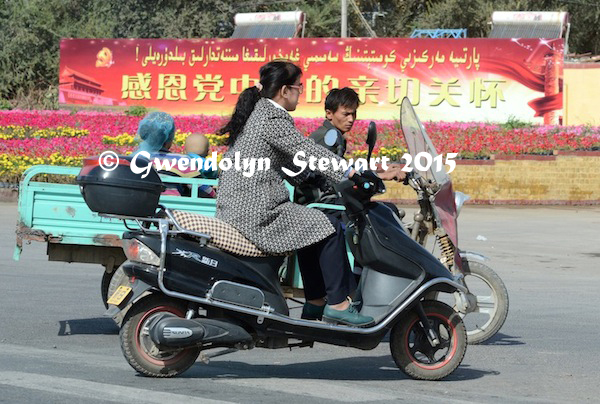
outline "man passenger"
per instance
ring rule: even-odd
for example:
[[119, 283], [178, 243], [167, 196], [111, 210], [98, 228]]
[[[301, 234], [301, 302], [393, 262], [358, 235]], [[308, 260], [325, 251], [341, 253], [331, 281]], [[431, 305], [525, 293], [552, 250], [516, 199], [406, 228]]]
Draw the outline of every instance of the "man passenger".
[[[357, 93], [352, 89], [348, 87], [338, 89], [332, 89], [328, 94], [325, 101], [325, 120], [322, 125], [309, 136], [314, 141], [318, 144], [343, 157], [346, 151], [347, 145], [347, 137], [355, 122], [359, 105], [359, 98]], [[377, 174], [383, 180], [392, 180], [403, 181], [406, 176], [405, 172], [401, 171], [402, 166], [394, 165], [390, 165], [388, 170], [378, 169]], [[332, 129], [337, 129], [342, 135], [342, 144], [338, 146], [330, 146], [325, 143], [325, 134]]]

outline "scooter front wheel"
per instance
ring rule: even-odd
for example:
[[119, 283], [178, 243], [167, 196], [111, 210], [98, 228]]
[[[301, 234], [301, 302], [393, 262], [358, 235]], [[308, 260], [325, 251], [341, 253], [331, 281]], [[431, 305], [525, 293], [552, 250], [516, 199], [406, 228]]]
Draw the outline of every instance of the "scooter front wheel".
[[467, 341], [466, 331], [461, 318], [450, 306], [438, 301], [422, 301], [423, 308], [431, 327], [435, 332], [440, 340], [437, 346], [432, 346], [415, 310], [407, 315], [392, 328], [390, 342], [391, 353], [396, 364], [404, 373], [415, 379], [428, 380], [439, 380], [449, 375], [460, 365], [466, 351]]
[[188, 348], [168, 350], [161, 350], [151, 339], [148, 331], [149, 325], [156, 318], [167, 313], [180, 317], [185, 317], [186, 307], [185, 303], [159, 295], [154, 295], [146, 298], [133, 306], [128, 312], [124, 320], [120, 333], [121, 348], [124, 355], [129, 364], [140, 374], [153, 377], [172, 377], [182, 373], [194, 364], [200, 353], [200, 348]]

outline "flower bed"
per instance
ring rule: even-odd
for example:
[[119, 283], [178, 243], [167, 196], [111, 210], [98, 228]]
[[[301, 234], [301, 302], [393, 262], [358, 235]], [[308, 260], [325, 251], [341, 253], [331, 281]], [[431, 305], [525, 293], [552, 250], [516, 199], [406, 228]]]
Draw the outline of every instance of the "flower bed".
[[[99, 154], [103, 151], [109, 149], [121, 154], [131, 153], [136, 147], [135, 134], [141, 117], [127, 116], [122, 114], [84, 111], [75, 113], [68, 111], [14, 111], [0, 111], [0, 183], [16, 183], [25, 169], [33, 164], [49, 164], [79, 166], [83, 157]], [[556, 150], [566, 151], [577, 150], [600, 150], [600, 128], [583, 126], [570, 127], [550, 126], [538, 126], [516, 129], [507, 129], [495, 124], [429, 122], [425, 127], [439, 153], [457, 152], [462, 159], [486, 159], [495, 154], [522, 155], [550, 155]], [[175, 116], [177, 131], [172, 152], [182, 152], [184, 139], [190, 133], [205, 133], [211, 142], [211, 152], [224, 153], [226, 137], [215, 135], [218, 129], [223, 126], [227, 118], [216, 116], [196, 116]], [[377, 121], [379, 139], [374, 156], [386, 155], [392, 160], [397, 160], [405, 151], [405, 144], [397, 121]], [[357, 121], [348, 139], [348, 151], [354, 157], [365, 157], [365, 143], [368, 120]], [[322, 124], [322, 119], [296, 118], [296, 127], [306, 136]]]
[[11, 125], [4, 127], [0, 127], [0, 140], [21, 139], [37, 139], [46, 138], [69, 137], [82, 137], [89, 134], [89, 130], [71, 128], [69, 127], [63, 127], [40, 129], [26, 125], [22, 126]]

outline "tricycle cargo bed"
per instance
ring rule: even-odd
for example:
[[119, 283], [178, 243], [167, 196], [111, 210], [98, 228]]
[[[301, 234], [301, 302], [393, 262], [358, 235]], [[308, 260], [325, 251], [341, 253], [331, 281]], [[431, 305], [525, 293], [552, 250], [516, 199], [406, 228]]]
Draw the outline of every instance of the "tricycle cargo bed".
[[[19, 260], [24, 241], [36, 241], [47, 242], [48, 260], [53, 261], [102, 264], [105, 268], [105, 274], [110, 274], [126, 260], [121, 244], [121, 236], [128, 230], [122, 220], [104, 217], [91, 211], [86, 204], [78, 186], [74, 180], [81, 170], [75, 167], [45, 166], [41, 165], [32, 167], [25, 172], [19, 191], [19, 217], [17, 221], [17, 240], [13, 259]], [[173, 210], [183, 210], [213, 217], [216, 212], [216, 198], [198, 198], [200, 185], [216, 186], [219, 181], [213, 179], [185, 178], [161, 175], [161, 180], [166, 183], [187, 184], [191, 186], [191, 197], [168, 195], [161, 195], [159, 203]], [[291, 257], [288, 265], [295, 269], [284, 274], [288, 294], [301, 297], [303, 293], [297, 289], [303, 286], [295, 260]], [[72, 184], [33, 181], [34, 177], [43, 174], [73, 178]], [[294, 188], [287, 184], [291, 194]]]
[[[14, 255], [15, 260], [19, 259], [22, 248], [23, 241], [44, 241], [49, 243], [48, 253], [49, 258], [69, 262], [95, 262], [105, 264], [89, 257], [103, 255], [102, 250], [112, 256], [116, 255], [123, 256], [120, 246], [120, 238], [127, 229], [121, 220], [102, 217], [90, 210], [84, 201], [78, 185], [32, 181], [36, 175], [47, 174], [55, 176], [75, 176], [81, 171], [78, 167], [34, 166], [26, 171], [19, 192], [19, 217], [17, 227], [17, 244]], [[159, 202], [172, 209], [183, 210], [214, 217], [216, 209], [216, 200], [209, 198], [186, 197], [169, 195], [162, 195]], [[160, 176], [164, 182], [184, 184], [190, 184], [192, 188], [192, 195], [198, 195], [198, 185], [216, 185], [218, 180], [181, 178], [170, 176]], [[93, 246], [97, 247], [82, 255], [81, 246]], [[119, 249], [120, 255], [113, 251]]]

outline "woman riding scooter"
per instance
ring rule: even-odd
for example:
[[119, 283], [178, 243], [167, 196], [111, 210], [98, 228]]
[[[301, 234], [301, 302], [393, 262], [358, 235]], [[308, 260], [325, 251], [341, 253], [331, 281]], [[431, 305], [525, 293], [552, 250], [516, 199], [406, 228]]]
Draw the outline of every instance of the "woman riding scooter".
[[[258, 171], [251, 177], [245, 177], [241, 171], [233, 170], [222, 171], [219, 177], [219, 192], [217, 198], [217, 217], [235, 228], [265, 253], [280, 254], [297, 250], [307, 303], [303, 310], [303, 319], [318, 319], [350, 325], [363, 326], [373, 322], [373, 318], [359, 314], [347, 298], [356, 287], [346, 256], [343, 231], [339, 220], [322, 212], [292, 203], [285, 185], [282, 168], [290, 167], [297, 152], [304, 151], [307, 156], [341, 160], [337, 156], [306, 138], [295, 128], [293, 119], [287, 111], [295, 111], [303, 86], [301, 81], [302, 71], [298, 66], [286, 61], [273, 61], [261, 67], [259, 84], [245, 90], [241, 93], [230, 121], [220, 130], [221, 134], [229, 134], [229, 148], [223, 157], [232, 158], [239, 152], [240, 158], [269, 158], [271, 162], [270, 170]], [[330, 170], [322, 171], [323, 175], [336, 183], [354, 175], [354, 170], [350, 169], [346, 173]]]
[[[386, 191], [383, 181], [370, 170], [335, 184], [348, 214], [347, 241], [352, 253], [365, 266], [360, 279], [361, 305], [345, 311], [351, 315], [358, 308], [361, 316], [375, 319], [368, 325], [342, 319], [346, 324], [329, 324], [290, 317], [285, 298], [278, 283], [277, 270], [284, 259], [280, 256], [264, 256], [263, 250], [279, 255], [299, 245], [300, 249], [315, 244], [321, 258], [328, 258], [326, 246], [336, 253], [334, 228], [326, 216], [288, 202], [289, 194], [280, 181], [291, 152], [305, 146], [307, 152], [329, 158], [328, 152], [298, 134], [286, 112], [270, 106], [271, 100], [260, 99], [253, 103], [250, 118], [242, 120], [230, 149], [238, 159], [249, 155], [248, 149], [257, 155], [274, 157], [267, 171], [259, 171], [255, 181], [246, 182], [233, 176], [225, 181], [221, 213], [256, 241], [254, 245], [224, 221], [171, 209], [158, 203], [164, 185], [155, 170], [145, 178], [134, 177], [126, 163], [109, 173], [99, 166], [96, 159], [89, 159], [77, 178], [84, 200], [92, 211], [134, 224], [123, 235], [122, 242], [127, 261], [121, 266], [126, 277], [111, 295], [109, 315], [123, 315], [120, 340], [123, 353], [129, 364], [140, 374], [155, 377], [171, 377], [185, 372], [201, 354], [204, 361], [240, 349], [310, 347], [316, 342], [368, 350], [376, 348], [389, 331], [389, 347], [395, 362], [403, 372], [417, 379], [438, 380], [447, 376], [459, 366], [465, 353], [467, 337], [460, 315], [443, 303], [426, 299], [433, 292], [457, 293], [463, 302], [467, 290], [440, 261], [412, 239], [402, 223], [394, 218], [391, 210], [371, 198]], [[292, 74], [292, 80], [280, 82], [278, 93], [287, 107], [285, 85], [300, 89], [299, 74]], [[325, 278], [329, 303], [336, 303], [331, 285], [332, 278]], [[327, 307], [323, 317], [336, 321], [340, 320], [329, 313], [337, 309]], [[373, 133], [368, 140], [370, 157], [377, 137]], [[272, 137], [274, 123], [279, 121], [280, 136]], [[255, 199], [233, 199], [247, 192]], [[334, 181], [344, 175], [326, 172]], [[142, 198], [151, 200], [143, 206], [136, 202]], [[128, 197], [132, 202], [125, 206], [119, 201]], [[341, 264], [336, 267], [349, 274], [348, 268]], [[272, 75], [262, 70], [261, 78]], [[221, 348], [219, 352], [203, 352]], [[270, 192], [260, 193], [267, 186]], [[291, 72], [300, 70], [292, 66]], [[347, 316], [351, 320], [361, 317]]]

